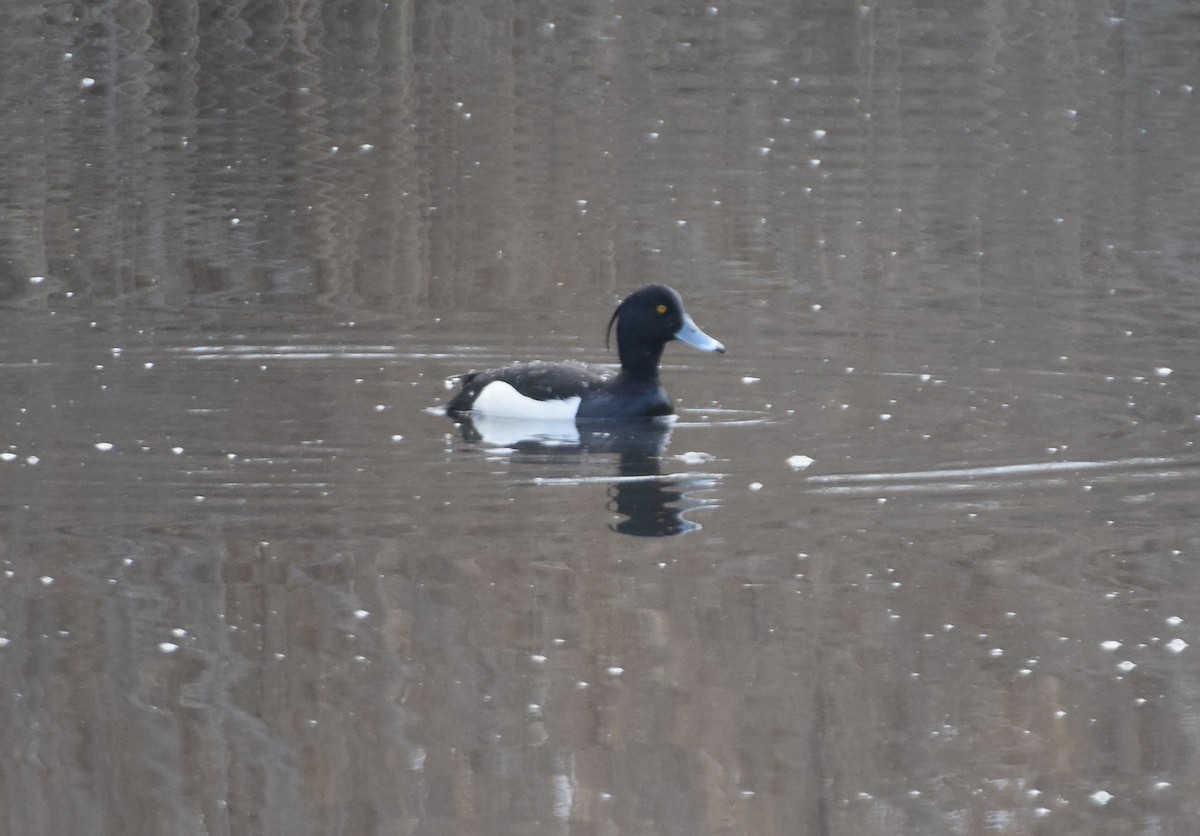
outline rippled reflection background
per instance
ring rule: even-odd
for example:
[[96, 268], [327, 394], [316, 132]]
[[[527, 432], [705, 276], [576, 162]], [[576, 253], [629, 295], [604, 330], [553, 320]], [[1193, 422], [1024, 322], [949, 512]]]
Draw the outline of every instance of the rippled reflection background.
[[[1200, 608], [1196, 601], [1200, 321], [1200, 20], [1189, 3], [319, 2], [15, 4], [0, 39], [0, 748], [0, 833], [1190, 833], [1197, 816]], [[536, 357], [605, 361], [602, 329], [616, 298], [648, 279], [676, 285], [700, 325], [731, 348], [721, 359], [668, 351], [667, 386], [687, 410], [662, 452], [623, 462], [608, 454], [489, 449], [425, 410], [447, 397], [442, 378], [471, 367]]]
[[4, 87], [4, 297], [30, 303], [62, 296], [178, 307], [184, 302], [317, 301], [374, 311], [449, 301], [503, 306], [555, 297], [555, 278], [576, 292], [603, 297], [647, 274], [685, 285], [845, 289], [852, 280], [861, 293], [912, 290], [908, 306], [1000, 293], [1015, 305], [1028, 285], [1052, 281], [1065, 292], [1098, 270], [1121, 274], [1153, 254], [1167, 281], [1190, 276], [1195, 108], [1194, 21], [1180, 4], [929, 7], [924, 5], [816, 3], [801, 6], [608, 3], [504, 4], [180, 4], [51, 5], [17, 13], [4, 38], [10, 67]]

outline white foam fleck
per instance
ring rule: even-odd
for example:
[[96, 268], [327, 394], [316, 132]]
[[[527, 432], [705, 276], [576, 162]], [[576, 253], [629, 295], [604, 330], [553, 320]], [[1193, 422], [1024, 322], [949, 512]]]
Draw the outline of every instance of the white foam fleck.
[[1172, 654], [1179, 654], [1188, 647], [1188, 643], [1180, 638], [1176, 638], [1165, 644], [1165, 648]]
[[114, 444], [107, 442], [99, 442], [94, 445], [97, 450], [103, 452], [108, 452], [114, 449]]
[[1106, 806], [1114, 796], [1110, 793], [1104, 790], [1098, 790], [1090, 795], [1089, 797], [1092, 803], [1097, 806]]
[[1173, 370], [1168, 367], [1156, 367], [1155, 370], [1155, 374], [1160, 377], [1166, 377], [1172, 374]]
[[676, 456], [675, 458], [687, 464], [699, 464], [713, 460], [715, 457], [711, 454], [704, 452], [690, 451]]
[[1108, 640], [1100, 643], [1101, 649], [1107, 652], [1112, 652], [1120, 648], [1123, 644], [1119, 641], [1113, 640]]
[[1117, 664], [1117, 668], [1123, 672], [1128, 672], [1132, 670], [1137, 667], [1136, 663], [1129, 660], [1124, 660]]
[[179, 645], [172, 642], [165, 642], [165, 641], [158, 644], [159, 651], [165, 654], [173, 654], [179, 650]]
[[749, 376], [745, 376], [741, 378], [741, 382], [746, 385], [749, 385], [760, 382], [761, 378], [757, 377]]
[[619, 666], [611, 666], [606, 669], [607, 673], [612, 676], [621, 676], [625, 671], [625, 669]]
[[559, 774], [554, 776], [554, 802], [553, 811], [556, 818], [564, 822], [570, 821], [573, 804], [573, 786], [570, 776], [566, 774]]
[[1183, 622], [1183, 620], [1181, 617], [1173, 615], [1165, 619], [1165, 623], [1171, 626], [1177, 626]]
[[786, 462], [792, 469], [797, 470], [806, 469], [814, 463], [815, 459], [805, 455], [796, 454], [788, 458]]

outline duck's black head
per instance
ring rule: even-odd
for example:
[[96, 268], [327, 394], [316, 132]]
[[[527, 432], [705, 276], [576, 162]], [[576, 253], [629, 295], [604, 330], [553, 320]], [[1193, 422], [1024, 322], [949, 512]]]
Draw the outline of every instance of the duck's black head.
[[653, 284], [642, 287], [624, 299], [614, 312], [608, 327], [609, 334], [616, 323], [617, 342], [623, 373], [635, 375], [646, 374], [655, 375], [665, 344], [673, 340], [680, 340], [702, 351], [724, 353], [725, 347], [699, 329], [685, 310], [680, 295], [673, 289], [664, 285]]

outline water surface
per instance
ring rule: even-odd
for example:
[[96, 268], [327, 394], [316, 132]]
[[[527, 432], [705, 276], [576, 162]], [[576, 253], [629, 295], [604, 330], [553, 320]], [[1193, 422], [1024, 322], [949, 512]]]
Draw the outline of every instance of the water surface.
[[[1181, 3], [938, 8], [920, 4], [489, 4], [153, 6], [132, 3], [19, 12], [0, 36], [8, 60], [0, 133], [0, 595], [0, 832], [31, 833], [1191, 833], [1198, 806], [1200, 400], [1196, 17]], [[663, 375], [681, 414], [661, 430], [602, 439], [471, 431], [439, 414], [451, 375], [508, 361], [565, 358], [612, 364], [602, 333], [615, 301], [645, 280], [671, 283], [726, 356], [668, 346]]]

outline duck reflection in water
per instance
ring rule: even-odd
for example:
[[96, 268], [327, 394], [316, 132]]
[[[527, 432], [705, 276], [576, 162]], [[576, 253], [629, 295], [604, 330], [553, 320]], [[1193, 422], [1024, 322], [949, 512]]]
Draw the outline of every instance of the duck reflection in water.
[[609, 476], [544, 479], [542, 483], [574, 485], [596, 482], [609, 482], [607, 508], [624, 517], [610, 526], [614, 531], [634, 536], [658, 537], [675, 535], [699, 529], [700, 525], [684, 516], [691, 511], [712, 505], [715, 501], [695, 495], [715, 486], [720, 476], [710, 473], [662, 473], [662, 463], [674, 423], [674, 416], [627, 420], [584, 422], [544, 422], [494, 417], [478, 414], [455, 416], [464, 440], [513, 449], [515, 461], [522, 457], [543, 464], [571, 464], [581, 461], [585, 455], [610, 454], [617, 456], [617, 473]]

